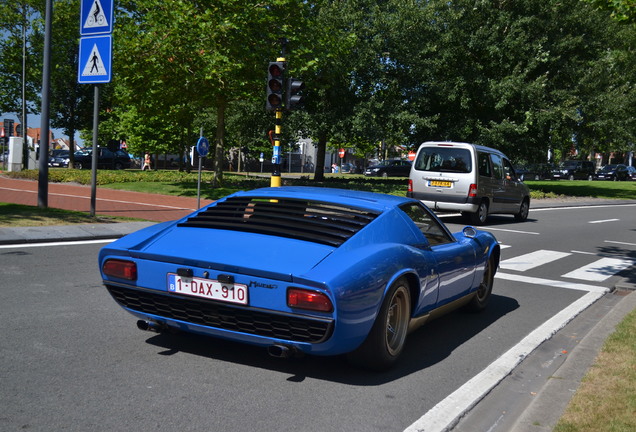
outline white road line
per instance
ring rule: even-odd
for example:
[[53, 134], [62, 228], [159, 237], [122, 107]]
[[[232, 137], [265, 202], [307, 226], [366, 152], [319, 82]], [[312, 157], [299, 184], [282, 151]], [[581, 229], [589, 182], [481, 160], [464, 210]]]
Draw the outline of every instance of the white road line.
[[505, 260], [500, 263], [500, 267], [507, 270], [524, 271], [537, 267], [570, 255], [570, 253], [547, 250], [538, 250], [533, 252]]
[[[157, 204], [153, 204], [137, 202], [120, 200], [106, 199], [97, 197], [96, 200], [99, 201], [119, 203], [127, 204], [131, 204], [143, 206], [158, 207], [170, 209], [181, 210], [195, 211], [197, 209], [191, 208], [187, 208]], [[71, 197], [72, 198], [88, 199], [92, 198], [90, 196], [86, 196], [67, 194], [53, 193], [49, 192], [49, 196]], [[0, 189], [12, 191], [16, 192], [20, 192], [37, 193], [37, 191], [32, 191], [9, 188], [0, 188]]]
[[405, 430], [405, 432], [442, 432], [449, 431], [459, 420], [464, 415], [494, 388], [501, 381], [513, 371], [516, 366], [542, 343], [547, 340], [574, 318], [604, 295], [609, 290], [605, 289], [601, 292], [591, 291], [586, 294], [538, 327], [516, 345], [492, 363], [486, 368], [436, 405]]
[[636, 206], [636, 204], [619, 204], [613, 205], [601, 205], [583, 206], [561, 207], [533, 208], [530, 209], [531, 212], [549, 211], [564, 210], [589, 209], [609, 208], [620, 207], [632, 207]]
[[53, 242], [31, 243], [20, 243], [5, 245], [0, 245], [0, 249], [21, 248], [43, 247], [56, 246], [81, 245], [85, 244], [89, 244], [110, 243], [117, 239], [101, 239], [99, 240], [81, 240], [75, 241]]
[[535, 235], [540, 235], [540, 233], [527, 231], [515, 230], [499, 228], [487, 227], [481, 226], [477, 228], [480, 230], [486, 230], [507, 232], [524, 234]]
[[630, 259], [608, 258], [603, 258], [592, 263], [565, 274], [562, 277], [578, 279], [596, 282], [604, 281], [619, 272], [628, 268], [636, 263], [635, 261]]
[[611, 222], [619, 221], [621, 219], [605, 219], [607, 220], [602, 220], [590, 221], [587, 223], [592, 224], [598, 224], [602, 223]]
[[607, 243], [616, 244], [632, 246], [636, 246], [636, 243], [623, 242], [617, 241], [612, 241], [606, 240], [603, 242]]
[[609, 290], [607, 288], [598, 286], [564, 281], [559, 281], [513, 274], [511, 274], [496, 272], [495, 278], [512, 281], [526, 283], [536, 285], [552, 286], [552, 287], [575, 290], [591, 292], [605, 292]]

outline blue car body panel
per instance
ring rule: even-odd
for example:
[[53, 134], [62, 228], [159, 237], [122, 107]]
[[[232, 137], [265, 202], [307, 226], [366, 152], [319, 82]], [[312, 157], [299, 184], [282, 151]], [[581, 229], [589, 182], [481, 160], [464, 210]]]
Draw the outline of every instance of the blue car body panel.
[[[388, 289], [399, 277], [407, 277], [412, 287], [412, 318], [423, 316], [444, 305], [475, 292], [482, 278], [487, 261], [498, 248], [497, 240], [489, 233], [479, 232], [470, 238], [461, 233], [448, 234], [452, 241], [433, 246], [400, 207], [410, 203], [422, 204], [414, 199], [358, 191], [307, 187], [279, 187], [236, 193], [199, 210], [181, 220], [159, 224], [126, 236], [102, 248], [99, 255], [99, 263], [104, 283], [119, 304], [138, 318], [189, 331], [264, 346], [285, 344], [307, 353], [331, 355], [352, 351], [364, 341], [374, 323]], [[168, 291], [168, 275], [188, 268], [194, 277], [213, 280], [221, 276], [233, 278], [234, 283], [248, 286], [248, 305], [238, 305], [177, 295]], [[287, 305], [287, 291], [291, 286], [325, 293], [333, 305], [333, 312], [301, 310]], [[136, 263], [138, 277], [133, 282], [104, 274], [103, 263], [110, 259], [123, 259]], [[270, 218], [262, 217], [255, 229], [251, 224], [251, 216], [255, 219], [263, 207], [269, 216], [273, 210], [281, 214], [282, 223], [270, 226]], [[297, 202], [301, 209], [289, 217], [285, 212]], [[345, 219], [360, 225], [355, 228], [345, 226], [335, 229]], [[236, 217], [236, 207], [242, 210]], [[209, 222], [218, 217], [221, 222]]]

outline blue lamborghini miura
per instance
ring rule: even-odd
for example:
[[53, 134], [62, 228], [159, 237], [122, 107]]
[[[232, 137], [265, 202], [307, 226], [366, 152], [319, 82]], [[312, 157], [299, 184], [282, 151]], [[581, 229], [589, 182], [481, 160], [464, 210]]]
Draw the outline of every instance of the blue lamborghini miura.
[[178, 221], [158, 224], [129, 235], [106, 246], [100, 251], [99, 264], [104, 284], [115, 300], [127, 311], [139, 318], [138, 327], [147, 330], [183, 330], [267, 347], [270, 354], [280, 357], [303, 353], [322, 355], [346, 354], [353, 363], [376, 370], [385, 369], [394, 364], [403, 349], [407, 333], [431, 318], [461, 306], [477, 311], [484, 309], [489, 299], [500, 255], [500, 246], [491, 234], [468, 227], [454, 234], [424, 205], [414, 199], [358, 191], [307, 187], [277, 187], [236, 193], [215, 202]]

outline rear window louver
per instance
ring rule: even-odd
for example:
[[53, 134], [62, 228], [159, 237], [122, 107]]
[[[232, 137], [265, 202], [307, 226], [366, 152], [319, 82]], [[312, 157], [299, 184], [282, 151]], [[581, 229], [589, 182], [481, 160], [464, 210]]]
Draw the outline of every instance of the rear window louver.
[[274, 198], [270, 199], [246, 197], [232, 197], [209, 207], [205, 210], [179, 224], [178, 227], [197, 227], [255, 233], [296, 239], [333, 246], [339, 246], [373, 220], [379, 213], [367, 210], [361, 210], [347, 206], [308, 200]]

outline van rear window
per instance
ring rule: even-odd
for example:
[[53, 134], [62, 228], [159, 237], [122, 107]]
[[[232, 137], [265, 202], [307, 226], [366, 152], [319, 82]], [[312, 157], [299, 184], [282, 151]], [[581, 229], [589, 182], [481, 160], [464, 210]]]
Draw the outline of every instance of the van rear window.
[[464, 148], [436, 147], [424, 147], [419, 153], [414, 165], [415, 169], [421, 171], [447, 172], [468, 173], [472, 172], [472, 165], [470, 151]]

